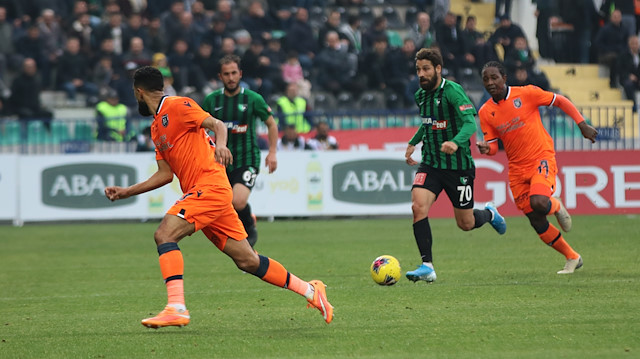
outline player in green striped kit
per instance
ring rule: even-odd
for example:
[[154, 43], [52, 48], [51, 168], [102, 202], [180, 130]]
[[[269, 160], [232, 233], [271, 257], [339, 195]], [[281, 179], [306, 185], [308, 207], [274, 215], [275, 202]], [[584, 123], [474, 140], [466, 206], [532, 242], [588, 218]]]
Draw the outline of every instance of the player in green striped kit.
[[206, 96], [202, 104], [202, 108], [214, 117], [224, 122], [228, 129], [228, 141], [227, 145], [233, 156], [233, 162], [227, 168], [227, 175], [233, 190], [233, 204], [247, 232], [249, 243], [254, 246], [257, 240], [257, 234], [255, 222], [248, 199], [260, 169], [261, 154], [257, 142], [256, 123], [258, 119], [264, 122], [268, 129], [269, 151], [265, 159], [265, 165], [271, 174], [277, 169], [276, 148], [278, 137], [277, 124], [273, 117], [272, 111], [260, 94], [240, 86], [242, 75], [240, 67], [240, 57], [233, 55], [226, 55], [220, 61], [220, 68], [219, 77], [225, 87], [214, 91]]
[[416, 145], [422, 142], [422, 159], [413, 182], [412, 195], [413, 229], [416, 242], [422, 258], [422, 263], [416, 270], [407, 272], [406, 277], [414, 282], [421, 280], [432, 282], [436, 280], [436, 275], [432, 261], [432, 234], [428, 219], [428, 212], [440, 193], [444, 190], [452, 203], [457, 224], [460, 229], [467, 231], [477, 228], [489, 222], [500, 235], [506, 233], [506, 223], [493, 204], [487, 203], [484, 209], [474, 209], [473, 187], [475, 175], [475, 167], [470, 148], [470, 138], [477, 129], [475, 118], [476, 111], [471, 101], [459, 84], [443, 78], [441, 74], [443, 61], [439, 50], [422, 48], [416, 55], [416, 69], [421, 88], [414, 94], [422, 120], [422, 124], [408, 144], [405, 156], [407, 163], [412, 166], [419, 163], [411, 157]]

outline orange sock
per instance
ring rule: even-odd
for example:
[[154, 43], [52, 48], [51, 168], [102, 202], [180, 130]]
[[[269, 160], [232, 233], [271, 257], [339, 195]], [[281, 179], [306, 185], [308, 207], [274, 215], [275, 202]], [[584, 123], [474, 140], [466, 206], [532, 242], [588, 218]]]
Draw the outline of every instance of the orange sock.
[[579, 254], [573, 250], [569, 244], [565, 241], [560, 232], [557, 228], [550, 223], [548, 229], [543, 233], [539, 234], [540, 239], [545, 243], [564, 255], [568, 259], [577, 259], [579, 256]]
[[551, 206], [550, 210], [548, 214], [552, 215], [553, 214], [557, 213], [560, 209], [560, 202], [557, 198], [553, 197], [550, 197]]
[[168, 298], [168, 304], [185, 304], [184, 293], [183, 278], [184, 264], [183, 257], [179, 249], [175, 249], [167, 252], [160, 255], [159, 259], [161, 271], [167, 288]]
[[286, 270], [283, 265], [273, 259], [260, 255], [260, 266], [255, 274], [264, 281], [277, 286], [288, 289], [303, 296], [306, 294], [309, 289], [308, 283], [300, 279]]

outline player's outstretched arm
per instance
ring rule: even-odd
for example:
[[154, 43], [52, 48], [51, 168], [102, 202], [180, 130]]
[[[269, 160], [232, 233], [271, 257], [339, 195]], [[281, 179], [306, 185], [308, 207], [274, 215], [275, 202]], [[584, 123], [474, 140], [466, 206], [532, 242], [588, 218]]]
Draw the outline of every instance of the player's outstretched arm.
[[233, 162], [232, 154], [226, 145], [227, 143], [227, 128], [223, 122], [213, 117], [209, 116], [202, 123], [201, 127], [209, 130], [214, 132], [215, 136], [215, 156], [217, 161], [225, 167]]
[[268, 129], [269, 151], [265, 159], [265, 166], [269, 169], [269, 173], [273, 173], [277, 168], [277, 163], [276, 150], [278, 139], [278, 131], [277, 124], [272, 115], [264, 122]]
[[598, 131], [593, 127], [587, 124], [585, 120], [571, 101], [564, 96], [556, 94], [556, 100], [554, 105], [570, 116], [579, 127], [583, 136], [588, 139], [593, 143], [595, 143]]
[[165, 185], [173, 180], [173, 173], [168, 163], [163, 160], [157, 160], [158, 170], [150, 177], [146, 180], [128, 187], [122, 187], [116, 186], [106, 187], [104, 191], [107, 198], [112, 201], [123, 199], [136, 195], [150, 191]]

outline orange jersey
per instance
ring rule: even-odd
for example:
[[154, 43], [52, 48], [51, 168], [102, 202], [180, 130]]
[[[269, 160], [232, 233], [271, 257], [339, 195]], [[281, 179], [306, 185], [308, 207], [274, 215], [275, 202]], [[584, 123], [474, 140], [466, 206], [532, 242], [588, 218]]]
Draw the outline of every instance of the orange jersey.
[[187, 97], [165, 96], [160, 103], [151, 126], [151, 136], [156, 148], [156, 159], [166, 161], [180, 181], [182, 191], [186, 192], [197, 184], [225, 184], [229, 186], [224, 167], [215, 160], [215, 148], [212, 141], [201, 124], [210, 114], [206, 112], [193, 100]]
[[536, 160], [555, 158], [555, 153], [553, 140], [543, 126], [540, 116], [538, 106], [552, 106], [556, 98], [554, 93], [542, 90], [538, 87], [529, 85], [530, 86], [509, 86], [506, 98], [497, 103], [492, 99], [487, 100], [478, 112], [481, 126], [485, 141], [489, 142], [493, 140], [501, 139], [509, 162], [510, 170], [517, 168], [524, 169], [537, 164]]

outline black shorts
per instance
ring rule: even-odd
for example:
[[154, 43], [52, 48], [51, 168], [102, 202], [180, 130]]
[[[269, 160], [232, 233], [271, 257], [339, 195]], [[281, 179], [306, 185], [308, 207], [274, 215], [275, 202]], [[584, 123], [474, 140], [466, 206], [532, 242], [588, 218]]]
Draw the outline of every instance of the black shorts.
[[420, 165], [413, 181], [413, 188], [417, 187], [426, 189], [433, 192], [437, 197], [443, 189], [452, 203], [453, 207], [461, 209], [468, 209], [473, 208], [474, 204], [473, 190], [475, 174], [475, 168], [464, 170], [444, 170], [421, 164]]
[[251, 190], [255, 185], [255, 181], [258, 174], [258, 170], [252, 166], [243, 166], [235, 169], [227, 173], [229, 181], [232, 187], [238, 183], [242, 184]]

